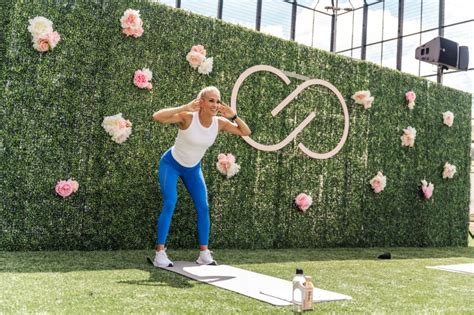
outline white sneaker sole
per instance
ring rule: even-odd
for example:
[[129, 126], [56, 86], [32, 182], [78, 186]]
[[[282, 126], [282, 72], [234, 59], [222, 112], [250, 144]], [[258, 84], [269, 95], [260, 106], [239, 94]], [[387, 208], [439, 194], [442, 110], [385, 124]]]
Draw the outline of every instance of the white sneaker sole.
[[203, 263], [201, 263], [198, 261], [196, 261], [196, 264], [201, 265], [212, 265], [216, 266], [217, 264], [217, 262], [215, 261], [212, 262], [207, 264]]

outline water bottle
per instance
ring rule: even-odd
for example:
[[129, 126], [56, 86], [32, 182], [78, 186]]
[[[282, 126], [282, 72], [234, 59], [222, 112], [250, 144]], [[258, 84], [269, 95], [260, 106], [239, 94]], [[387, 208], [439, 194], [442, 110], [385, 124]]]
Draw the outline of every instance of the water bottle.
[[296, 269], [296, 272], [292, 282], [293, 285], [292, 296], [293, 311], [297, 313], [299, 313], [303, 311], [303, 300], [304, 286], [305, 278], [303, 274], [303, 270], [301, 269]]
[[314, 309], [313, 308], [313, 296], [314, 286], [312, 282], [312, 277], [310, 276], [305, 276], [305, 279], [303, 295], [303, 303], [302, 307], [303, 311], [310, 310]]

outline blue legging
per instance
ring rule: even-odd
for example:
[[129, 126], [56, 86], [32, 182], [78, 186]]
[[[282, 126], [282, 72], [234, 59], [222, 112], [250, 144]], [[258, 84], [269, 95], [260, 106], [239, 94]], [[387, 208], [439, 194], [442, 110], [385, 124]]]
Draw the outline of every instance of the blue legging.
[[163, 199], [163, 206], [162, 211], [157, 221], [157, 237], [156, 244], [165, 244], [172, 218], [177, 202], [177, 187], [178, 177], [180, 177], [191, 196], [197, 210], [197, 225], [198, 229], [199, 245], [208, 245], [210, 225], [209, 210], [206, 186], [201, 168], [201, 161], [195, 167], [185, 167], [178, 163], [173, 157], [171, 153], [171, 148], [161, 157], [158, 174], [160, 187]]

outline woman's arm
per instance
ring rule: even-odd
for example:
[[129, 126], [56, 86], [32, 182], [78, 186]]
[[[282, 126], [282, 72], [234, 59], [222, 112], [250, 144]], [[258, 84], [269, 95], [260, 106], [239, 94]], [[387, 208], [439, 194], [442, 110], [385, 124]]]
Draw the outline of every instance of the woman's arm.
[[[221, 119], [221, 130], [237, 135], [242, 136], [248, 136], [252, 133], [248, 126], [241, 118], [237, 117], [234, 121], [234, 123], [232, 123], [228, 120]], [[219, 111], [222, 115], [228, 119], [233, 118], [231, 117], [237, 116], [235, 112], [232, 108], [225, 104], [221, 103], [219, 106]]]
[[182, 113], [187, 112], [191, 112], [198, 111], [200, 107], [200, 103], [201, 103], [199, 99], [196, 99], [191, 102], [185, 105], [174, 107], [165, 108], [158, 111], [153, 114], [153, 119], [158, 122], [166, 124], [178, 123], [179, 124], [183, 123], [184, 119]]

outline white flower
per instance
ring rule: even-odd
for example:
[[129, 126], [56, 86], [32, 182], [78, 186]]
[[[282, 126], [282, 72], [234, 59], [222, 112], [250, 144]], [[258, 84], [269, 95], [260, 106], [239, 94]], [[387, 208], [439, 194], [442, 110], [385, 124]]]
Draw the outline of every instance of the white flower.
[[456, 166], [454, 165], [449, 164], [451, 163], [446, 162], [444, 166], [443, 175], [442, 173], [443, 179], [448, 178], [453, 178], [453, 177], [456, 172]]
[[198, 68], [198, 72], [201, 74], [206, 74], [206, 75], [212, 72], [213, 68], [213, 57], [211, 57], [205, 59]]
[[372, 105], [372, 104], [374, 100], [374, 97], [369, 97], [364, 101], [363, 105], [365, 109], [367, 109], [373, 106]]
[[116, 114], [116, 115], [104, 117], [104, 119], [101, 125], [112, 138], [112, 140], [118, 143], [123, 143], [130, 135], [132, 131], [132, 124], [129, 120], [125, 120], [122, 116], [122, 113]]
[[238, 173], [240, 169], [240, 165], [236, 164], [237, 163], [232, 163], [229, 168], [227, 172], [227, 178], [231, 178], [232, 177]]
[[351, 98], [358, 104], [362, 104], [363, 106], [364, 102], [372, 95], [370, 95], [370, 91], [357, 91]]
[[442, 113], [443, 117], [443, 123], [449, 127], [451, 127], [453, 124], [454, 119], [454, 115], [451, 111], [447, 111], [447, 112]]
[[359, 104], [363, 105], [365, 109], [367, 109], [371, 107], [374, 100], [374, 97], [371, 97], [371, 95], [370, 91], [366, 90], [368, 91], [359, 91], [354, 94], [351, 98], [358, 104]]
[[371, 179], [370, 182], [371, 186], [375, 193], [379, 193], [379, 192], [383, 191], [386, 185], [387, 178], [383, 174], [381, 171], [379, 171], [376, 176]]
[[41, 16], [38, 16], [34, 18], [29, 20], [29, 23], [28, 30], [32, 35], [35, 38], [53, 32], [53, 22], [46, 18]]
[[132, 131], [131, 128], [125, 128], [121, 130], [116, 132], [112, 135], [112, 140], [119, 144], [120, 144], [127, 140], [127, 138], [131, 135]]
[[413, 147], [414, 145], [415, 140], [416, 136], [416, 129], [410, 126], [405, 129], [404, 128], [404, 133], [401, 137], [402, 145], [403, 146]]

